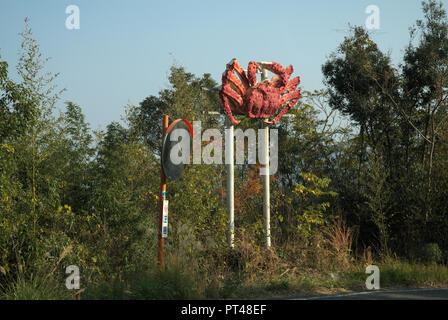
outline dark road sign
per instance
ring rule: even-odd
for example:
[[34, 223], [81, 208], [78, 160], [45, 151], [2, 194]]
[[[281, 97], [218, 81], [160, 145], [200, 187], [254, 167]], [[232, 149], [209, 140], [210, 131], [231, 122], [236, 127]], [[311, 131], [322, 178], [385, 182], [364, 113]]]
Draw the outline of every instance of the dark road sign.
[[193, 130], [189, 122], [185, 120], [181, 119], [176, 119], [168, 128], [166, 134], [163, 141], [162, 148], [162, 158], [161, 156], [162, 167], [166, 176], [171, 180], [176, 180], [180, 178], [182, 174], [184, 167], [185, 163], [173, 163], [173, 162], [170, 156], [171, 151], [174, 146], [180, 142], [176, 141], [171, 141], [172, 134], [178, 129], [186, 130], [190, 136], [190, 153], [192, 149]]

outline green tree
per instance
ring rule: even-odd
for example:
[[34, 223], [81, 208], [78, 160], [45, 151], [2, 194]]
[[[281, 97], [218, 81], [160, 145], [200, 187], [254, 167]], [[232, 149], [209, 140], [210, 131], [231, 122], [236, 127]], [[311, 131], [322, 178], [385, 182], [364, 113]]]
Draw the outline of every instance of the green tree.
[[[448, 20], [446, 12], [441, 2], [430, 0], [422, 3], [425, 19], [417, 21], [416, 27], [411, 30], [411, 40], [405, 52], [403, 68], [404, 88], [408, 97], [406, 101], [409, 105], [406, 110], [409, 114], [409, 121], [413, 121], [413, 126], [419, 134], [419, 146], [421, 162], [427, 173], [424, 202], [425, 222], [430, 221], [433, 203], [433, 173], [434, 161], [442, 132], [447, 125], [448, 113], [447, 93], [448, 89]], [[417, 39], [417, 45], [413, 44]]]
[[2, 119], [8, 120], [8, 125], [2, 127], [2, 134], [12, 155], [10, 165], [5, 172], [10, 180], [8, 184], [12, 187], [6, 195], [8, 200], [7, 205], [10, 210], [4, 211], [3, 224], [7, 229], [3, 252], [7, 257], [5, 258], [13, 273], [31, 274], [42, 261], [45, 253], [44, 244], [45, 233], [41, 230], [41, 224], [52, 210], [56, 210], [58, 205], [58, 179], [51, 175], [48, 159], [51, 153], [51, 145], [57, 142], [52, 111], [60, 92], [55, 92], [55, 88], [52, 83], [56, 76], [43, 71], [46, 60], [42, 55], [26, 18], [25, 23], [25, 31], [21, 34], [22, 40], [17, 69], [21, 80], [20, 84], [15, 85], [10, 81], [4, 81], [6, 73], [2, 72], [2, 84], [6, 90], [2, 100]]
[[[422, 2], [425, 19], [417, 21], [417, 26], [411, 30], [411, 40], [406, 49], [400, 69], [391, 64], [389, 56], [381, 52], [363, 28], [356, 26], [322, 67], [323, 74], [330, 93], [330, 106], [348, 116], [359, 128], [359, 135], [351, 142], [359, 156], [358, 169], [356, 173], [358, 194], [354, 198], [356, 205], [351, 209], [363, 212], [382, 212], [384, 224], [390, 226], [390, 233], [395, 235], [395, 246], [403, 251], [413, 242], [413, 245], [422, 239], [433, 240], [431, 229], [438, 228], [433, 221], [440, 221], [442, 212], [434, 212], [433, 208], [439, 205], [435, 203], [434, 188], [438, 188], [434, 183], [434, 160], [440, 161], [436, 147], [442, 148], [442, 136], [446, 126], [447, 58], [448, 24], [446, 14], [441, 3], [431, 0]], [[373, 171], [387, 173], [384, 183], [380, 183], [390, 196], [381, 200], [381, 211], [364, 208], [364, 203], [372, 203], [373, 199], [368, 196], [379, 192], [373, 192], [370, 178]], [[444, 179], [439, 174], [437, 182], [441, 183]], [[364, 219], [366, 227], [369, 219]]]
[[58, 122], [62, 124], [60, 135], [64, 137], [65, 140], [59, 156], [63, 160], [59, 168], [64, 181], [64, 186], [62, 190], [61, 203], [71, 205], [75, 212], [88, 209], [87, 203], [89, 199], [90, 191], [88, 187], [90, 176], [91, 161], [94, 154], [93, 141], [88, 124], [85, 122], [85, 118], [80, 107], [72, 102], [66, 102], [66, 110], [62, 117]]
[[151, 248], [156, 241], [155, 237], [151, 239], [147, 238], [149, 230], [154, 227], [156, 208], [154, 200], [148, 190], [157, 190], [157, 181], [153, 175], [157, 170], [157, 162], [147, 146], [130, 138], [128, 130], [114, 121], [107, 126], [107, 130], [98, 147], [98, 151], [92, 169], [89, 184], [90, 195], [89, 204], [90, 210], [94, 216], [99, 217], [101, 234], [98, 242], [97, 255], [92, 257], [96, 265], [101, 265], [101, 271], [105, 276], [109, 273], [117, 275], [130, 268], [138, 266], [137, 261], [147, 265], [143, 260], [145, 256], [137, 257], [131, 249], [144, 237], [147, 247]]

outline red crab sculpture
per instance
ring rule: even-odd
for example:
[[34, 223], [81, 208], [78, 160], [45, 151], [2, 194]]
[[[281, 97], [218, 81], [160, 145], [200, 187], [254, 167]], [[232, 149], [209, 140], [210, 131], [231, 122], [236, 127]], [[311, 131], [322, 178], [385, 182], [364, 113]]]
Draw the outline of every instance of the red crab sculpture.
[[[227, 65], [226, 69], [222, 77], [222, 88], [219, 93], [219, 96], [225, 112], [232, 124], [238, 124], [240, 121], [235, 120], [233, 114], [243, 114], [251, 118], [258, 119], [267, 119], [277, 114], [272, 121], [267, 121], [267, 124], [274, 124], [287, 112], [295, 105], [301, 96], [300, 90], [295, 90], [301, 81], [299, 77], [289, 80], [293, 70], [292, 64], [285, 69], [281, 64], [274, 62], [249, 62], [247, 72], [244, 71], [236, 59], [232, 59]], [[276, 75], [271, 79], [260, 82], [257, 81], [256, 71], [265, 68]], [[282, 106], [284, 106], [282, 110], [278, 113]]]

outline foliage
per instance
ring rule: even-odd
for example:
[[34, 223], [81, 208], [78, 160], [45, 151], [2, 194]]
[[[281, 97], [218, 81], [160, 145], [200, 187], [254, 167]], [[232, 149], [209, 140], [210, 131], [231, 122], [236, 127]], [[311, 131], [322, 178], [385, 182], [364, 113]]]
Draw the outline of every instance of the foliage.
[[6, 300], [56, 300], [67, 299], [71, 298], [69, 292], [59, 284], [52, 282], [47, 281], [42, 278], [36, 278], [28, 280], [22, 279], [24, 278], [20, 278], [15, 282], [10, 284], [4, 291], [0, 298]]
[[331, 191], [326, 191], [330, 183], [330, 179], [322, 179], [310, 173], [301, 173], [301, 177], [303, 178], [303, 184], [299, 182], [293, 192], [299, 199], [299, 202], [297, 214], [298, 218], [298, 232], [305, 237], [309, 237], [317, 231], [319, 226], [327, 225], [331, 219], [324, 214], [331, 204], [327, 201], [321, 202], [316, 201], [316, 199], [324, 198], [327, 196], [336, 196], [337, 194]]
[[348, 192], [355, 192], [355, 197], [342, 194], [353, 199], [352, 205], [343, 204], [347, 213], [359, 211], [364, 213], [356, 220], [369, 231], [375, 225], [382, 248], [386, 251], [391, 247], [404, 254], [423, 240], [445, 242], [439, 233], [434, 237], [435, 226], [445, 220], [445, 210], [438, 206], [438, 193], [445, 193], [439, 186], [446, 181], [446, 171], [434, 171], [446, 155], [441, 137], [447, 125], [446, 92], [448, 85], [446, 74], [448, 50], [448, 21], [446, 12], [441, 3], [431, 0], [423, 2], [424, 20], [418, 20], [416, 26], [411, 29], [410, 42], [405, 51], [402, 64], [397, 67], [393, 66], [388, 55], [382, 52], [362, 27], [355, 27], [324, 65], [322, 69], [330, 96], [329, 103], [331, 108], [347, 115], [359, 127], [359, 134], [350, 141], [351, 147], [358, 157], [357, 166], [349, 169], [358, 187], [353, 191], [342, 180], [332, 179], [342, 184], [336, 188], [345, 188]]
[[82, 295], [82, 299], [105, 299], [109, 300], [113, 299], [126, 300], [142, 300], [197, 299], [202, 298], [197, 291], [195, 281], [191, 275], [182, 270], [171, 267], [163, 271], [154, 270], [132, 275], [127, 279], [126, 284], [122, 282], [115, 280], [110, 283], [104, 283], [96, 287], [92, 287]]

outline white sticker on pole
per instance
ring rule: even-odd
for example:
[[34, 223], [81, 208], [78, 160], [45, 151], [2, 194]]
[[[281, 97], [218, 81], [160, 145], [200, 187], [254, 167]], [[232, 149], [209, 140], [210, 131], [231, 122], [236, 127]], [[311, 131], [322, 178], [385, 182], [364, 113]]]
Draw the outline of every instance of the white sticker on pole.
[[165, 238], [167, 237], [168, 221], [168, 200], [163, 200], [163, 207], [162, 224], [162, 237]]

